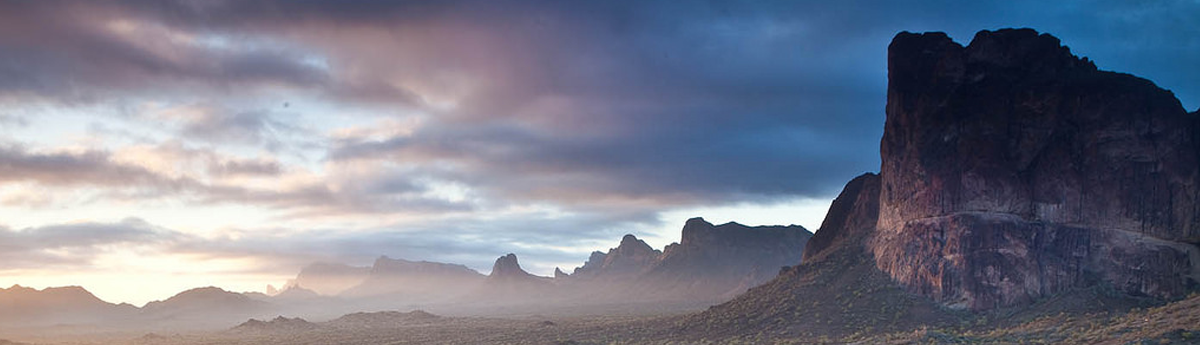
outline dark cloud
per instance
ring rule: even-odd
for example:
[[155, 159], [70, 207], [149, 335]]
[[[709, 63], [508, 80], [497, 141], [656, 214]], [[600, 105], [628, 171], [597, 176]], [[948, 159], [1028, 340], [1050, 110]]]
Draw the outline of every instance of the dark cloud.
[[76, 2], [6, 2], [0, 21], [5, 23], [0, 30], [0, 93], [74, 101], [97, 101], [106, 97], [123, 96], [122, 91], [156, 93], [171, 89], [189, 90], [198, 85], [205, 88], [203, 92], [245, 92], [246, 88], [261, 85], [319, 86], [327, 82], [328, 76], [320, 68], [304, 62], [305, 53], [281, 44], [255, 41], [248, 37], [232, 37], [212, 36], [205, 32], [178, 32], [158, 21], [132, 17], [115, 2], [80, 3]]

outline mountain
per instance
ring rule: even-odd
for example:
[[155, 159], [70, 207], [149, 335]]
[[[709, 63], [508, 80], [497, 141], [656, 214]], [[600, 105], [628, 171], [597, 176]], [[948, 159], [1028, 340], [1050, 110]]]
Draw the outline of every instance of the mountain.
[[197, 329], [201, 328], [228, 327], [230, 322], [239, 319], [250, 317], [263, 317], [279, 307], [268, 302], [260, 301], [243, 294], [228, 291], [215, 287], [203, 287], [183, 291], [165, 300], [149, 302], [141, 308], [141, 317], [163, 326], [182, 327]]
[[607, 253], [595, 252], [589, 257], [589, 261], [582, 266], [575, 269], [571, 276], [576, 279], [628, 279], [646, 272], [657, 263], [662, 252], [652, 248], [643, 241], [628, 233], [621, 240], [617, 247], [610, 249]]
[[471, 296], [485, 303], [493, 303], [534, 302], [546, 298], [555, 292], [551, 283], [552, 278], [537, 276], [529, 273], [522, 268], [515, 254], [510, 253], [500, 257], [495, 261], [491, 273], [486, 277], [486, 281]]
[[295, 279], [289, 280], [281, 290], [286, 290], [290, 288], [299, 286], [322, 295], [331, 296], [339, 294], [344, 291], [360, 284], [371, 274], [371, 267], [360, 267], [337, 263], [327, 263], [317, 262], [303, 268]]
[[412, 261], [400, 259], [392, 259], [384, 256], [377, 259], [371, 267], [368, 275], [360, 284], [342, 292], [340, 296], [350, 298], [361, 298], [378, 297], [390, 299], [394, 302], [416, 302], [425, 303], [455, 297], [481, 283], [485, 276], [463, 265], [423, 261]]
[[131, 318], [137, 313], [137, 308], [128, 304], [113, 304], [101, 300], [80, 286], [50, 287], [41, 290], [15, 285], [7, 289], [0, 288], [0, 325], [6, 326], [65, 325], [75, 324], [82, 325], [119, 321]]
[[1168, 298], [1180, 297], [1200, 280], [1200, 157], [1200, 119], [1186, 112], [1172, 93], [1131, 75], [1098, 70], [1092, 62], [1072, 55], [1056, 38], [1026, 28], [979, 32], [968, 46], [961, 46], [940, 33], [898, 34], [889, 47], [889, 80], [887, 116], [881, 147], [881, 187], [878, 235], [874, 248], [877, 265], [912, 292], [930, 297], [952, 307], [979, 310], [1029, 303], [1039, 297], [1102, 282], [1129, 294]]
[[693, 218], [688, 220], [682, 230], [681, 241], [667, 246], [656, 264], [642, 278], [645, 291], [663, 298], [686, 299], [728, 299], [775, 277], [782, 267], [800, 264], [805, 245], [813, 234], [799, 225], [750, 227], [733, 222], [715, 226], [701, 218]]
[[701, 313], [685, 318], [679, 331], [681, 336], [692, 340], [729, 338], [758, 333], [772, 334], [784, 338], [817, 339], [824, 337], [840, 337], [854, 332], [868, 330], [881, 333], [902, 331], [923, 325], [936, 327], [955, 324], [962, 316], [947, 312], [931, 300], [907, 293], [874, 265], [868, 244], [874, 233], [879, 210], [880, 175], [864, 174], [850, 181], [832, 203], [821, 226], [806, 244], [801, 264], [782, 270], [777, 277], [726, 302], [712, 307]]
[[844, 337], [863, 344], [883, 341], [860, 335], [956, 327], [971, 333], [1050, 316], [1118, 313], [1178, 298], [1196, 288], [1200, 255], [1197, 251], [1197, 189], [1199, 117], [1185, 112], [1171, 93], [1131, 75], [1099, 71], [1090, 61], [1073, 56], [1056, 38], [1027, 29], [979, 32], [967, 47], [956, 44], [943, 33], [898, 34], [889, 47], [889, 83], [887, 117], [881, 148], [882, 173], [862, 175], [849, 182], [831, 206], [821, 227], [807, 244], [802, 264], [785, 270], [776, 279], [684, 321], [679, 334], [696, 339], [733, 338], [755, 333], [789, 337]]
[[714, 225], [701, 218], [691, 218], [684, 224], [680, 242], [671, 244], [660, 252], [632, 235], [625, 235], [617, 246], [606, 252], [594, 252], [585, 263], [569, 275], [556, 275], [556, 283], [564, 287], [574, 303], [641, 303], [649, 305], [661, 302], [685, 302], [708, 303], [718, 300], [726, 300], [752, 287], [774, 278], [782, 267], [794, 265], [800, 262], [804, 246], [813, 233], [799, 226], [766, 226], [750, 227], [735, 223]]

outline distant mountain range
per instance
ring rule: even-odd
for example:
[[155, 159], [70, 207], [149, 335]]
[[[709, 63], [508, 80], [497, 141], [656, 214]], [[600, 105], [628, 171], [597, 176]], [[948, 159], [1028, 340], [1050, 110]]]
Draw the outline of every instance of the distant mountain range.
[[[84, 325], [104, 324], [130, 328], [220, 328], [250, 317], [266, 318], [274, 314], [302, 315], [321, 318], [359, 311], [429, 308], [465, 313], [519, 312], [559, 306], [587, 314], [587, 307], [620, 304], [628, 312], [656, 310], [666, 303], [684, 303], [698, 307], [726, 300], [773, 277], [783, 267], [799, 264], [805, 243], [813, 234], [800, 226], [776, 226], [748, 227], [734, 222], [717, 226], [695, 217], [683, 226], [681, 241], [658, 251], [630, 234], [607, 252], [596, 252], [570, 275], [558, 269], [555, 277], [536, 276], [522, 269], [515, 253], [499, 257], [488, 276], [462, 265], [379, 257], [371, 267], [359, 267], [338, 263], [315, 263], [305, 267], [279, 290], [267, 289], [273, 294], [232, 292], [213, 287], [195, 288], [139, 308], [127, 304], [117, 305], [102, 301], [78, 286], [37, 290], [16, 286], [0, 291], [0, 328], [13, 326]], [[281, 325], [304, 326], [288, 318], [245, 325], [249, 329]]]

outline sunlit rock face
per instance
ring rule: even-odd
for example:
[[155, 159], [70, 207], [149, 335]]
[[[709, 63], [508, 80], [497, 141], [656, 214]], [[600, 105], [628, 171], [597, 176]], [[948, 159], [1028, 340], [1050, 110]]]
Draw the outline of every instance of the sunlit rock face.
[[930, 296], [950, 306], [983, 309], [1016, 304], [1076, 286], [1105, 282], [1128, 293], [1166, 298], [1182, 295], [1199, 277], [1196, 243], [1200, 243], [1197, 116], [1186, 112], [1172, 93], [1132, 75], [1100, 71], [1090, 61], [1073, 56], [1056, 38], [1027, 29], [979, 32], [966, 48], [940, 33], [899, 33], [889, 47], [889, 84], [886, 126], [881, 145], [881, 175], [880, 210], [873, 247], [878, 267], [914, 292]]

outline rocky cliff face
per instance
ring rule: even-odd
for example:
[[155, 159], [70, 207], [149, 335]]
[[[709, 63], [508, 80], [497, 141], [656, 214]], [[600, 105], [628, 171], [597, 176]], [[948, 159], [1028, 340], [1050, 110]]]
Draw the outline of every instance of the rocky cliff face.
[[885, 133], [881, 143], [881, 188], [876, 237], [872, 244], [878, 267], [909, 289], [952, 306], [980, 309], [1023, 303], [1037, 297], [1101, 280], [1131, 294], [1165, 297], [1179, 296], [1199, 278], [1200, 255], [1194, 243], [1200, 243], [1200, 155], [1197, 114], [1187, 114], [1171, 93], [1132, 75], [1100, 71], [1090, 61], [1073, 56], [1056, 38], [1027, 29], [979, 32], [966, 48], [940, 33], [898, 34], [889, 47], [889, 87]]
[[874, 233], [879, 211], [879, 201], [880, 177], [876, 174], [865, 174], [851, 180], [833, 201], [818, 231], [808, 240], [803, 252], [802, 262], [811, 262], [818, 261], [829, 255], [831, 251], [849, 246], [857, 247], [853, 249], [861, 250], [865, 240]]

